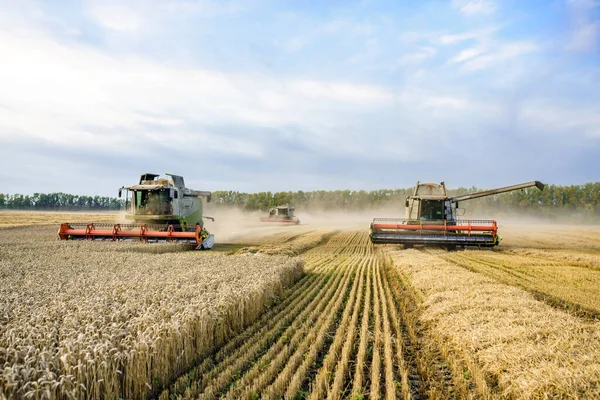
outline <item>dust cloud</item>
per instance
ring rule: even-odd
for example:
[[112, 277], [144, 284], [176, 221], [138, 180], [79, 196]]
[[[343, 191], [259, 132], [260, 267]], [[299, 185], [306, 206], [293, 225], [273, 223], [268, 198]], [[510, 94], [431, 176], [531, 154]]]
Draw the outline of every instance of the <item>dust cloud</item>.
[[295, 214], [301, 222], [297, 225], [281, 223], [261, 222], [259, 218], [268, 216], [268, 212], [248, 212], [235, 208], [220, 208], [209, 208], [205, 209], [205, 215], [214, 217], [216, 221], [205, 220], [205, 228], [215, 235], [215, 239], [222, 243], [242, 240], [246, 241], [274, 234], [295, 232], [299, 234], [311, 231], [321, 231], [368, 230], [373, 218], [380, 217], [395, 217], [400, 218], [404, 217], [404, 208], [394, 210], [389, 208], [379, 210], [357, 211], [331, 210], [313, 210], [307, 211], [296, 209]]

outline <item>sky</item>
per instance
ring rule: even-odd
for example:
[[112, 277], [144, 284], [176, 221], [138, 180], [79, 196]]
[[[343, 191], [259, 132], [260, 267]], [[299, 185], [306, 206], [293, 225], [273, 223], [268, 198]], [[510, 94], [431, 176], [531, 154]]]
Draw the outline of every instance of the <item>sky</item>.
[[189, 187], [200, 190], [273, 191], [404, 188], [413, 186], [416, 181], [445, 182], [449, 188], [468, 187], [490, 188], [534, 180], [563, 185], [600, 181], [600, 0], [487, 0], [383, 1], [169, 0], [0, 0], [0, 177], [4, 193], [64, 192], [78, 194], [115, 196], [119, 187], [136, 184], [142, 172], [183, 174]]

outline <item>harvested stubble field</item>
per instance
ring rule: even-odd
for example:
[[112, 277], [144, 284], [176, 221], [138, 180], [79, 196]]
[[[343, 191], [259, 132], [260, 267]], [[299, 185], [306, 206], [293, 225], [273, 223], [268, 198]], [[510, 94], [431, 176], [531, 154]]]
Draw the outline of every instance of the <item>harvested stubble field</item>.
[[[325, 229], [298, 226], [224, 246], [220, 249], [233, 256], [170, 252], [177, 247], [161, 246], [145, 251], [150, 245], [130, 245], [130, 250], [118, 251], [119, 243], [66, 243], [58, 246], [66, 254], [72, 246], [85, 252], [111, 271], [111, 278], [91, 285], [98, 293], [130, 275], [134, 272], [119, 272], [114, 260], [131, 267], [140, 254], [170, 278], [160, 284], [153, 281], [147, 294], [145, 289], [131, 293], [172, 312], [167, 318], [147, 310], [145, 302], [135, 299], [138, 313], [150, 313], [156, 324], [167, 324], [177, 346], [162, 337], [158, 344], [168, 347], [173, 354], [186, 354], [184, 364], [169, 358], [160, 359], [165, 378], [155, 382], [150, 374], [128, 375], [127, 383], [149, 396], [164, 399], [191, 398], [355, 398], [439, 398], [600, 398], [600, 326], [597, 285], [600, 274], [600, 247], [594, 238], [600, 237], [600, 228], [524, 227], [503, 228], [504, 243], [495, 250], [450, 251], [420, 248], [404, 250], [397, 246], [371, 246], [366, 231]], [[226, 330], [235, 336], [225, 335], [199, 353], [194, 337], [200, 330], [182, 334], [182, 316], [189, 315], [194, 308], [179, 299], [194, 299], [187, 282], [197, 257], [260, 260], [264, 265], [294, 263], [294, 258], [264, 254], [299, 255], [305, 262], [305, 274], [288, 288], [277, 282], [275, 305], [260, 313], [273, 296], [269, 295], [244, 323]], [[90, 337], [118, 334], [109, 318], [73, 322], [51, 314], [42, 318], [38, 312], [36, 320], [21, 313], [23, 325], [51, 326], [57, 334], [76, 328], [83, 334], [77, 338], [86, 344]], [[66, 315], [90, 303], [80, 295], [81, 304], [66, 301], [66, 293], [85, 289], [87, 282], [74, 279], [67, 291], [50, 283], [39, 301], [45, 311], [54, 309], [56, 302], [67, 302], [70, 309], [59, 309]], [[130, 355], [132, 346], [139, 350], [142, 337], [123, 342], [119, 351]], [[81, 265], [72, 262], [57, 269], [62, 273], [81, 274]], [[45, 355], [56, 349], [37, 327], [38, 342], [48, 343]], [[18, 256], [34, 259], [34, 240]], [[137, 324], [137, 316], [120, 313], [122, 324]], [[73, 371], [86, 375], [85, 353], [78, 352], [82, 364]], [[93, 315], [113, 315], [108, 307], [93, 308]], [[95, 397], [81, 387], [76, 397]], [[98, 376], [86, 377], [93, 387], [98, 387]], [[57, 275], [47, 269], [45, 275], [49, 282]], [[150, 371], [152, 366], [135, 364], [142, 371]], [[4, 372], [12, 364], [3, 361]], [[102, 260], [103, 253], [114, 261]], [[45, 361], [50, 371], [56, 366]], [[215, 293], [208, 301], [221, 298]]]
[[[596, 398], [600, 396], [600, 324], [594, 311], [584, 315], [555, 301], [550, 295], [543, 297], [532, 294], [538, 289], [472, 269], [459, 261], [463, 258], [505, 258], [505, 268], [526, 271], [543, 281], [547, 292], [561, 284], [579, 281], [582, 274], [557, 273], [558, 266], [582, 268], [590, 289], [600, 276], [595, 248], [579, 244], [566, 257], [562, 237], [555, 235], [555, 242], [543, 234], [532, 250], [524, 240], [520, 247], [509, 243], [507, 249], [450, 252], [432, 249], [403, 250], [397, 246], [370, 246], [366, 232], [343, 232], [332, 236], [327, 242], [304, 253], [306, 276], [286, 291], [280, 304], [270, 310], [245, 331], [181, 377], [160, 395], [161, 399], [184, 398], [364, 398]], [[537, 254], [540, 250], [549, 260], [536, 266], [536, 257], [526, 264], [527, 252]], [[595, 301], [579, 294], [570, 300], [582, 308]], [[524, 228], [517, 227], [503, 232], [519, 234]], [[509, 262], [511, 254], [516, 256], [514, 266]], [[592, 236], [600, 231], [589, 229]], [[574, 228], [568, 235], [578, 235]]]
[[410, 314], [402, 304], [401, 286], [390, 283], [389, 275], [395, 273], [373, 249], [365, 232], [344, 232], [332, 236], [327, 242], [304, 253], [306, 275], [287, 291], [280, 304], [270, 310], [245, 331], [182, 377], [160, 395], [160, 399], [177, 398], [299, 398], [338, 398], [367, 396], [371, 398], [425, 396], [428, 386], [440, 386], [440, 393], [449, 393], [445, 385], [448, 373], [434, 351], [420, 351]]

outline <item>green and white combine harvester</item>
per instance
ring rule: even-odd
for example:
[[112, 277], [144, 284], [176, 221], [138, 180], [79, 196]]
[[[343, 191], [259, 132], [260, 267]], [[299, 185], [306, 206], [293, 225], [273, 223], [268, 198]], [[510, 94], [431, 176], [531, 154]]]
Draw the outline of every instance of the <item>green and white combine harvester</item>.
[[204, 219], [214, 220], [214, 218], [203, 216], [203, 197], [209, 203], [211, 199], [211, 192], [193, 190], [185, 187], [183, 176], [165, 174], [170, 178], [161, 178], [155, 174], [146, 173], [140, 176], [139, 184], [120, 188], [118, 193], [120, 198], [125, 194], [126, 219], [133, 222], [124, 224], [88, 223], [62, 223], [58, 233], [61, 240], [75, 239], [94, 240], [140, 240], [144, 242], [179, 242], [188, 243], [196, 249], [210, 249], [214, 244], [214, 236], [205, 229]]
[[417, 245], [435, 245], [453, 249], [469, 246], [482, 247], [493, 247], [499, 244], [500, 238], [497, 233], [498, 229], [497, 222], [493, 220], [465, 220], [457, 219], [459, 212], [458, 204], [464, 201], [536, 186], [540, 190], [544, 190], [544, 185], [539, 180], [520, 184], [453, 197], [448, 197], [444, 183], [417, 183], [413, 195], [407, 197], [405, 204], [406, 208], [405, 218], [375, 218], [370, 226], [370, 237], [373, 244], [402, 244], [406, 249]]

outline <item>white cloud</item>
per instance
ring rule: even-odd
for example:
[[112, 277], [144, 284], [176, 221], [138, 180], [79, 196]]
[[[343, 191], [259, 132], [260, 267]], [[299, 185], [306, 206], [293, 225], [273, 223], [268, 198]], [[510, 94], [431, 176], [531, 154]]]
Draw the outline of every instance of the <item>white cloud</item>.
[[467, 48], [460, 51], [455, 57], [451, 59], [451, 62], [463, 62], [478, 56], [484, 53], [485, 51], [483, 48], [479, 47], [473, 47], [471, 48]]
[[486, 40], [491, 36], [500, 28], [495, 26], [484, 29], [469, 31], [461, 33], [455, 34], [443, 34], [438, 36], [434, 40], [442, 44], [447, 45], [452, 45], [469, 40], [475, 40], [479, 41]]
[[452, 0], [452, 6], [460, 10], [461, 13], [468, 16], [484, 15], [488, 15], [492, 14], [496, 11], [498, 7], [496, 2], [491, 0]]
[[143, 28], [148, 30], [160, 20], [175, 15], [186, 15], [193, 14], [205, 17], [213, 17], [217, 15], [238, 12], [243, 10], [247, 7], [241, 0], [235, 1], [222, 2], [211, 0], [194, 1], [184, 0], [172, 0], [168, 1], [154, 0], [87, 0], [85, 4], [87, 13], [101, 25], [111, 30], [125, 32], [139, 31]]
[[492, 50], [485, 51], [482, 49], [465, 49], [450, 61], [461, 63], [464, 71], [471, 71], [480, 70], [494, 66], [500, 63], [538, 50], [538, 46], [534, 43], [530, 42], [515, 42], [511, 43], [503, 44]]
[[[0, 145], [13, 150], [4, 163], [6, 172], [33, 143], [28, 159], [37, 164], [32, 183], [43, 169], [52, 170], [64, 154], [84, 155], [71, 170], [92, 168], [88, 154], [123, 175], [128, 160], [135, 159], [128, 173], [145, 160], [150, 171], [179, 159], [181, 165], [198, 165], [206, 154], [215, 167], [214, 178], [223, 188], [242, 180], [247, 190], [282, 188], [264, 183], [274, 176], [273, 170], [290, 177], [296, 170], [314, 188], [316, 176], [323, 176], [324, 188], [339, 184], [334, 175], [320, 170], [347, 161], [349, 166], [340, 173], [353, 176], [365, 171], [379, 177], [388, 170], [393, 183], [398, 165], [406, 162], [408, 172], [424, 160], [432, 167], [440, 155], [456, 150], [471, 154], [499, 145], [508, 147], [514, 137], [526, 138], [529, 129], [549, 135], [548, 148], [561, 141], [600, 137], [594, 106], [597, 102], [592, 67], [587, 74], [579, 64], [567, 72], [549, 56], [543, 63], [527, 54], [538, 51], [538, 44], [527, 40], [505, 42], [498, 26], [457, 32], [453, 21], [435, 31], [399, 34], [400, 29], [376, 14], [362, 15], [357, 27], [352, 19], [341, 18], [328, 23], [311, 15], [297, 16], [298, 25], [277, 23], [251, 38], [221, 38], [218, 46], [197, 48], [187, 42], [180, 45], [194, 57], [166, 60], [163, 44], [138, 46], [142, 41], [133, 40], [153, 29], [173, 39], [190, 33], [183, 26], [173, 30], [167, 20], [172, 13], [195, 13], [190, 22], [202, 23], [205, 16], [220, 12], [215, 2], [156, 1], [151, 8], [142, 1], [114, 2], [92, 15], [93, 3], [83, 9], [98, 22], [98, 26], [86, 27], [83, 19], [63, 18], [58, 10], [46, 10], [65, 25], [40, 20], [41, 9], [0, 11]], [[318, 71], [320, 59], [309, 44], [325, 38], [336, 46], [335, 75], [330, 70]], [[587, 95], [586, 103], [578, 109], [571, 104], [563, 110], [560, 97]], [[218, 59], [225, 43], [231, 51], [242, 50], [234, 63]], [[588, 49], [595, 33], [584, 31], [579, 49]], [[302, 58], [283, 52], [279, 45], [288, 44], [288, 50], [304, 48]], [[256, 21], [240, 18], [240, 32], [255, 26]], [[540, 94], [550, 94], [547, 103], [526, 103]], [[478, 8], [463, 1], [464, 13], [472, 13]], [[86, 43], [91, 33], [108, 41]], [[198, 67], [205, 55], [211, 68]], [[295, 27], [278, 36], [282, 25]], [[256, 54], [242, 46], [259, 45]], [[459, 71], [483, 71], [474, 77]], [[277, 37], [282, 41], [274, 44], [266, 38]], [[198, 154], [198, 158], [180, 156], [184, 153]], [[495, 142], [486, 140], [493, 131]], [[398, 55], [398, 45], [407, 50]], [[538, 76], [546, 68], [547, 76]]]
[[[263, 144], [258, 144], [251, 138], [220, 137], [216, 142], [212, 133], [203, 128], [189, 130], [194, 125], [234, 125], [279, 128], [289, 125], [296, 125], [309, 132], [327, 125], [337, 126], [357, 116], [357, 110], [375, 108], [390, 102], [395, 96], [390, 90], [370, 85], [302, 79], [283, 79], [247, 73], [224, 73], [208, 70], [166, 65], [138, 57], [116, 57], [84, 45], [61, 43], [40, 31], [29, 31], [24, 35], [0, 30], [0, 52], [6, 61], [0, 64], [0, 115], [0, 140], [14, 141], [16, 137], [40, 139], [69, 147], [80, 147], [127, 153], [136, 150], [136, 145], [143, 143], [189, 145], [216, 151], [260, 156]], [[327, 137], [321, 137], [322, 144], [327, 145]], [[305, 141], [314, 142], [314, 138], [306, 136]]]
[[113, 30], [122, 31], [134, 31], [139, 29], [142, 25], [144, 19], [138, 7], [134, 7], [132, 3], [124, 2], [108, 1], [99, 0], [89, 2], [88, 10], [91, 16], [98, 22], [105, 27]]
[[415, 52], [406, 54], [401, 57], [400, 62], [401, 65], [413, 64], [417, 64], [422, 62], [436, 55], [438, 51], [432, 47], [421, 47]]
[[600, 6], [600, 2], [589, 0], [567, 0], [567, 6], [570, 14], [571, 24], [571, 28], [566, 46], [567, 50], [583, 53], [593, 51], [596, 47], [599, 40], [600, 32], [600, 20], [592, 17], [593, 13], [593, 9]]
[[392, 94], [387, 91], [377, 87], [365, 85], [348, 84], [338, 83], [328, 83], [313, 81], [296, 81], [286, 85], [295, 93], [314, 98], [327, 99], [343, 102], [348, 102], [367, 103], [384, 101], [392, 99]]
[[585, 104], [569, 104], [566, 102], [544, 101], [539, 100], [525, 104], [521, 110], [519, 116], [519, 122], [531, 131], [546, 136], [550, 141], [552, 136], [558, 135], [566, 138], [571, 137], [571, 140], [580, 140], [581, 137], [586, 137], [592, 139], [600, 139], [600, 115], [595, 107], [591, 107]]
[[581, 52], [587, 52], [595, 49], [598, 39], [598, 35], [600, 32], [600, 23], [596, 22], [588, 22], [586, 23], [581, 23], [571, 31], [571, 35], [568, 42], [567, 47], [570, 50]]
[[463, 98], [455, 97], [431, 96], [425, 100], [425, 105], [433, 107], [440, 107], [458, 109], [464, 109], [468, 108], [473, 105], [467, 100]]

